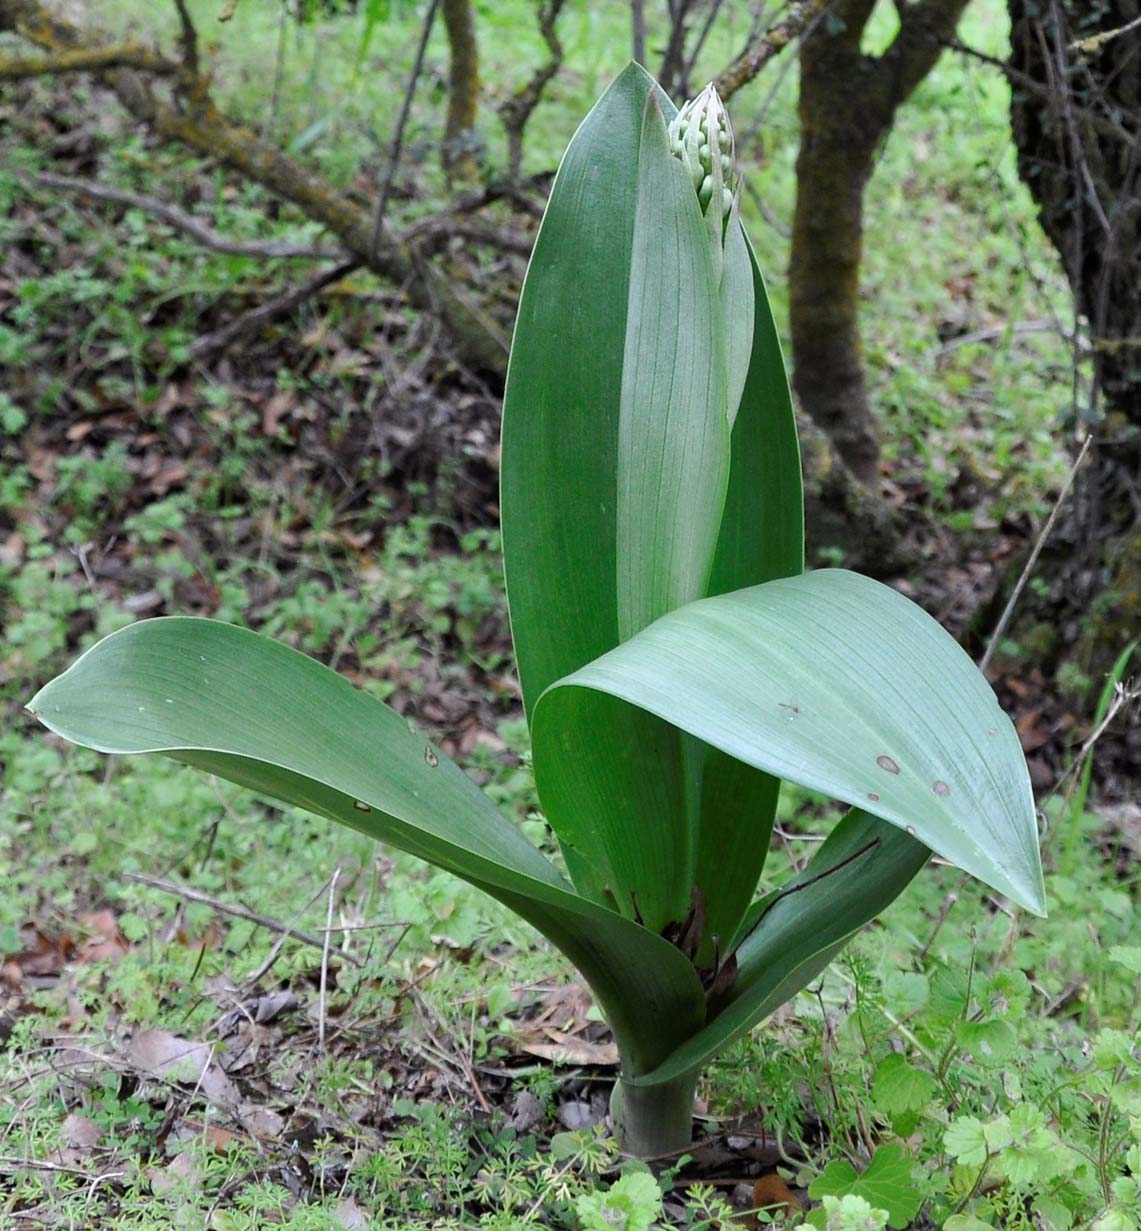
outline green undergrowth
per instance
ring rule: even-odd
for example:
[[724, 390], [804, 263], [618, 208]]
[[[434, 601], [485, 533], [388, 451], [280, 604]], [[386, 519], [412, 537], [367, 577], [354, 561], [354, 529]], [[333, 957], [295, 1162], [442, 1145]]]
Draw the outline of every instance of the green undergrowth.
[[[130, 949], [116, 960], [74, 964], [27, 995], [0, 1059], [0, 1154], [5, 1160], [71, 1158], [76, 1174], [118, 1173], [100, 1196], [57, 1175], [17, 1168], [0, 1189], [0, 1210], [27, 1212], [50, 1200], [54, 1214], [82, 1219], [93, 1205], [126, 1229], [163, 1226], [338, 1228], [362, 1211], [378, 1225], [604, 1228], [625, 1209], [628, 1225], [715, 1225], [719, 1189], [694, 1190], [682, 1162], [655, 1180], [618, 1159], [604, 1134], [568, 1134], [553, 1117], [579, 1069], [522, 1062], [516, 1039], [526, 1030], [528, 997], [571, 973], [523, 924], [463, 883], [298, 812], [282, 812], [231, 787], [155, 761], [128, 767], [10, 733], [1, 741], [5, 772], [0, 858], [8, 891], [0, 908], [0, 949], [18, 951], [22, 926], [83, 939], [85, 911], [110, 908]], [[892, 1227], [1126, 1229], [1137, 1224], [1141, 1143], [1141, 948], [1135, 922], [1137, 884], [1111, 876], [1115, 852], [1087, 845], [1068, 876], [1049, 876], [1050, 919], [1014, 916], [954, 870], [930, 868], [814, 987], [713, 1065], [704, 1087], [704, 1131], [756, 1135], [779, 1145], [781, 1175], [816, 1199], [886, 1211]], [[290, 940], [259, 991], [291, 989], [311, 1011], [275, 1038], [267, 1100], [298, 1130], [309, 1176], [301, 1197], [279, 1178], [281, 1147], [240, 1133], [218, 1144], [233, 1115], [182, 1088], [132, 1073], [126, 1039], [145, 1028], [208, 1041], [218, 1039], [218, 982], [239, 986], [265, 962], [274, 933], [129, 879], [132, 870], [158, 875], [312, 933], [325, 926], [328, 878], [340, 868], [335, 923], [397, 926], [335, 936], [362, 966], [334, 957], [328, 1004], [337, 1028], [324, 1050], [314, 1043], [312, 1013], [321, 953]], [[830, 823], [816, 803], [788, 798], [765, 884], [779, 883]], [[533, 816], [527, 768], [503, 756], [480, 759], [492, 793], [522, 816]], [[510, 1073], [488, 1118], [454, 1074], [458, 1054], [482, 1073]], [[66, 1153], [68, 1112], [102, 1126], [100, 1141], [80, 1158]], [[521, 1091], [539, 1100], [546, 1114], [527, 1132], [510, 1127]], [[863, 1227], [863, 1221], [826, 1221], [823, 1204], [810, 1215], [814, 1226]], [[168, 1117], [178, 1116], [178, 1144], [158, 1133]], [[450, 1076], [443, 1086], [417, 1086], [432, 1068]]]

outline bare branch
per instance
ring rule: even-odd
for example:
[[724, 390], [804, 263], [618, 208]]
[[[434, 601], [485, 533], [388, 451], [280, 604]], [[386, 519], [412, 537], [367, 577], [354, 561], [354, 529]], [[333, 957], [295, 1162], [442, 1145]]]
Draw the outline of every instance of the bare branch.
[[644, 0], [631, 0], [632, 34], [632, 57], [635, 62], [644, 66], [646, 57], [646, 34]]
[[695, 68], [697, 60], [706, 42], [722, 6], [722, 0], [713, 0], [709, 7], [709, 11], [698, 37], [695, 41], [693, 46], [681, 69], [681, 79], [682, 83], [688, 83], [691, 78]]
[[[1001, 72], [1012, 85], [1039, 98], [1053, 100], [1052, 90], [1027, 74], [1020, 71], [1007, 61], [994, 56], [953, 38], [945, 40], [943, 45], [948, 49], [994, 68]], [[1102, 114], [1090, 108], [1075, 105], [1074, 113], [1100, 135], [1124, 142], [1131, 146], [1138, 140], [1138, 136], [1121, 122], [1123, 117], [1114, 118], [1110, 113]]]
[[834, 0], [793, 0], [784, 19], [770, 26], [739, 55], [737, 59], [714, 78], [715, 87], [723, 100], [727, 100], [741, 88], [756, 77], [769, 62], [805, 32], [807, 28], [829, 8]]
[[186, 4], [186, 0], [174, 0], [179, 16], [181, 32], [180, 39], [183, 65], [187, 73], [194, 77], [199, 76], [199, 66], [197, 32]]
[[92, 181], [50, 173], [40, 173], [31, 182], [40, 187], [76, 193], [142, 210], [169, 224], [203, 246], [222, 254], [272, 259], [333, 260], [344, 256], [343, 249], [329, 249], [278, 241], [261, 240], [243, 241], [229, 239], [173, 204], [151, 196], [130, 192]]
[[549, 59], [535, 71], [527, 82], [500, 105], [499, 112], [507, 135], [509, 178], [513, 183], [519, 179], [522, 161], [524, 131], [547, 86], [562, 65], [564, 52], [556, 31], [556, 23], [566, 0], [544, 0], [538, 12], [539, 28], [549, 52]]
[[324, 271], [297, 287], [260, 305], [213, 332], [200, 336], [188, 348], [189, 359], [198, 361], [225, 349], [242, 338], [252, 334], [272, 320], [287, 315], [328, 286], [340, 280], [361, 266], [359, 261], [350, 260]]
[[533, 237], [514, 229], [489, 226], [444, 215], [431, 217], [414, 224], [403, 232], [402, 238], [407, 242], [416, 241], [417, 250], [423, 252], [443, 246], [451, 237], [459, 237], [525, 257], [530, 257], [533, 246]]
[[372, 225], [369, 246], [369, 260], [375, 262], [379, 255], [387, 206], [403, 150], [404, 134], [416, 85], [421, 74], [428, 40], [440, 0], [432, 0], [425, 16], [413, 66], [402, 102], [395, 130], [392, 153], [378, 199]]
[[79, 48], [45, 56], [0, 56], [0, 79], [13, 80], [76, 72], [96, 72], [118, 68], [131, 68], [159, 75], [167, 75], [177, 72], [179, 66], [157, 52], [135, 42], [94, 48]]
[[685, 84], [683, 77], [684, 47], [688, 31], [687, 20], [695, 0], [671, 0], [670, 8], [671, 22], [669, 37], [658, 74], [658, 79], [666, 93], [673, 94], [681, 93]]

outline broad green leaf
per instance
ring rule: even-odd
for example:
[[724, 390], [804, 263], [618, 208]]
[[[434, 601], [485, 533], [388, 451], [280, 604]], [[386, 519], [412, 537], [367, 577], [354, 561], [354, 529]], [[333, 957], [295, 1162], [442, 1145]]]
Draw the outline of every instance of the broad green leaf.
[[562, 710], [582, 705], [582, 690], [602, 691], [655, 714], [739, 760], [867, 810], [912, 833], [927, 846], [1038, 914], [1045, 904], [1032, 793], [1018, 738], [986, 681], [955, 641], [919, 608], [886, 586], [842, 570], [823, 570], [696, 602], [667, 616], [549, 690], [542, 700], [543, 721], [563, 726]]
[[392, 710], [312, 659], [249, 631], [208, 620], [174, 618], [139, 622], [104, 639], [36, 696], [28, 707], [51, 729], [73, 742], [110, 753], [161, 753], [347, 825], [445, 868], [497, 897], [539, 929], [579, 967], [597, 995], [633, 1072], [651, 1068], [701, 1021], [705, 1007], [698, 977], [679, 951], [651, 933], [577, 896], [553, 866], [452, 762]]
[[711, 1005], [711, 1020], [652, 1071], [643, 1075], [638, 1084], [655, 1085], [700, 1067], [812, 981], [860, 929], [895, 900], [927, 860], [930, 851], [906, 833], [860, 810], [853, 810], [840, 821], [807, 868], [785, 886], [752, 906], [734, 943], [739, 972], [727, 995]]
[[934, 1095], [937, 1089], [937, 1083], [931, 1074], [910, 1064], [904, 1055], [893, 1053], [880, 1062], [876, 1069], [873, 1081], [872, 1097], [876, 1107], [888, 1117], [895, 1118], [922, 1110]]
[[974, 1116], [959, 1116], [944, 1131], [943, 1142], [946, 1152], [960, 1163], [966, 1166], [977, 1167], [982, 1165], [988, 1157], [989, 1149], [984, 1123]]
[[813, 1198], [854, 1196], [863, 1198], [873, 1207], [887, 1211], [889, 1227], [900, 1229], [907, 1228], [918, 1213], [924, 1199], [923, 1189], [913, 1178], [913, 1164], [899, 1143], [889, 1143], [878, 1148], [864, 1172], [858, 1173], [847, 1160], [833, 1160], [809, 1186], [809, 1193]]

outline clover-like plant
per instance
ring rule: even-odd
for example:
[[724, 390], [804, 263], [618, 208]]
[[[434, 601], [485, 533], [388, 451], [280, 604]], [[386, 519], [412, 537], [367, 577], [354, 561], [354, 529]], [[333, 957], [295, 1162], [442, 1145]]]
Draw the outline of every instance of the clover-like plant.
[[[982, 675], [937, 623], [892, 589], [845, 570], [804, 571], [799, 455], [789, 391], [765, 289], [737, 213], [729, 122], [712, 89], [678, 112], [643, 70], [631, 65], [608, 90], [573, 137], [555, 180], [522, 295], [509, 372], [503, 425], [502, 514], [510, 615], [540, 801], [566, 861], [564, 874], [443, 754], [396, 713], [313, 660], [251, 632], [200, 618], [141, 621], [104, 639], [33, 699], [31, 710], [59, 735], [107, 753], [160, 753], [348, 825], [466, 878], [526, 918], [573, 962], [592, 989], [617, 1039], [621, 1067], [611, 1104], [616, 1133], [627, 1151], [647, 1155], [687, 1145], [696, 1080], [706, 1061], [814, 979], [853, 934], [900, 894], [933, 850], [1038, 914], [1044, 903], [1033, 802], [1018, 738]], [[851, 805], [804, 872], [756, 900], [782, 777]]]

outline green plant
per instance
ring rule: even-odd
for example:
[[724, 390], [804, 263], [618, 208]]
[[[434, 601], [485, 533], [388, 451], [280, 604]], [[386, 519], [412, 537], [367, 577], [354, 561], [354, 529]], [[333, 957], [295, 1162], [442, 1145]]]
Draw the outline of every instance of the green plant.
[[[540, 800], [565, 856], [569, 879], [453, 764], [395, 713], [309, 658], [247, 631], [203, 620], [148, 620], [108, 637], [33, 699], [31, 710], [60, 735], [103, 752], [162, 753], [386, 840], [483, 888], [536, 926], [579, 967], [611, 1023], [622, 1061], [611, 1110], [626, 1149], [650, 1156], [688, 1143], [695, 1083], [704, 1063], [813, 979], [855, 932], [899, 895], [934, 850], [1036, 913], [1045, 907], [1033, 803], [1017, 735], [972, 662], [934, 621], [889, 588], [838, 569], [805, 574], [798, 450], [789, 392], [766, 294], [733, 201], [727, 120], [711, 93], [680, 115], [640, 69], [630, 66], [606, 93], [573, 138], [554, 186], [520, 305], [505, 409], [502, 506], [509, 603]], [[783, 776], [852, 805], [806, 870], [754, 903]]]

